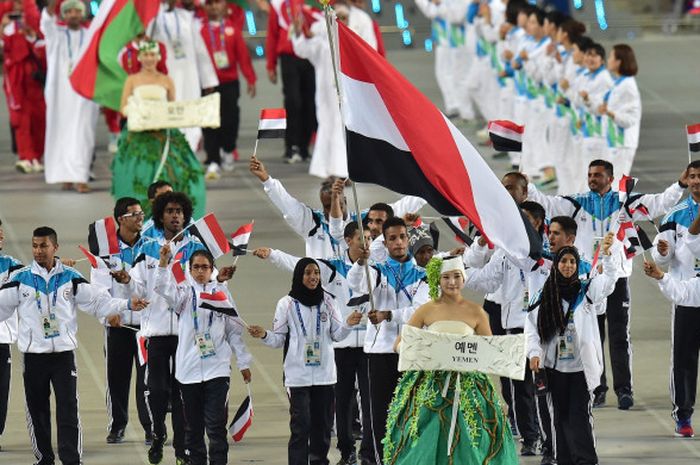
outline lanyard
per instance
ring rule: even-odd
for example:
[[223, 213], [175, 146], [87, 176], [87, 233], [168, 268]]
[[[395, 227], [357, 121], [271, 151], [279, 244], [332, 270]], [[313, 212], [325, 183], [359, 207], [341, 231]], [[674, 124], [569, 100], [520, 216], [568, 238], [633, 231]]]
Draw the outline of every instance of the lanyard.
[[697, 208], [691, 196], [689, 196], [687, 200], [688, 205], [689, 207], [688, 209], [690, 217], [691, 223], [694, 222], [695, 218], [695, 212]]
[[[71, 36], [70, 31], [69, 29], [65, 29], [66, 38], [67, 40], [69, 59], [69, 64], [73, 65], [73, 52], [71, 42]], [[80, 29], [79, 48], [82, 47], [84, 34], [84, 29], [82, 28]]]
[[[303, 335], [306, 340], [308, 337], [307, 332], [303, 318], [301, 312], [299, 302], [296, 300], [294, 301], [295, 305], [297, 314], [300, 324]], [[321, 315], [320, 309], [320, 305], [317, 305], [316, 331], [316, 340], [318, 340], [320, 333], [321, 320], [320, 313]]]
[[[39, 312], [42, 313], [41, 294], [39, 288], [39, 283], [36, 275], [32, 273], [33, 280], [35, 289], [35, 298]], [[58, 285], [59, 281], [58, 276], [54, 276], [54, 284], [52, 294], [53, 292], [52, 304], [50, 309], [49, 307], [49, 313], [51, 312], [51, 308], [55, 308], [56, 307], [58, 291]]]
[[412, 303], [412, 297], [408, 292], [403, 284], [403, 283], [399, 275], [394, 270], [391, 266], [387, 264], [387, 268], [391, 271], [395, 278], [399, 287], [396, 291], [397, 301], [399, 292], [403, 291], [403, 292], [409, 300], [409, 303], [413, 304]]
[[[225, 50], [225, 44], [224, 25], [224, 21], [222, 20], [219, 26], [219, 42], [220, 46], [219, 46], [218, 50]], [[215, 43], [214, 29], [212, 27], [209, 21], [208, 26], [212, 48], [215, 50], [217, 50]]]
[[[165, 16], [165, 14], [163, 14], [162, 19], [163, 27], [168, 38], [168, 41], [172, 43], [172, 39], [167, 23]], [[179, 18], [177, 12], [173, 10], [173, 15], [175, 19], [176, 27], [177, 37], [176, 37], [179, 42], [180, 38], [180, 29]]]
[[[195, 333], [199, 333], [198, 310], [196, 292], [193, 286], [191, 287], [192, 293], [192, 307], [193, 321]], [[213, 321], [213, 316], [214, 312], [210, 311], [208, 324], [207, 331], [209, 331], [212, 325]]]

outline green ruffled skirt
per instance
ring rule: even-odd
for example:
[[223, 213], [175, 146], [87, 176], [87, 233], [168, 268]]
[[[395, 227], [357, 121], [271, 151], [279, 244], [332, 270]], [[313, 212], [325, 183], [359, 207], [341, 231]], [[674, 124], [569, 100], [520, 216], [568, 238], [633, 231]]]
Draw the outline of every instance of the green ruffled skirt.
[[[448, 441], [453, 411], [457, 374], [441, 371], [411, 371], [405, 373], [398, 384], [388, 414], [386, 435], [384, 441], [384, 465], [402, 464], [497, 465], [513, 465], [518, 463], [518, 457], [508, 421], [501, 406], [498, 394], [487, 376], [480, 373], [461, 373], [458, 409], [450, 455], [448, 455]], [[445, 399], [442, 394], [449, 374], [449, 385]]]
[[139, 200], [148, 218], [151, 214], [147, 193], [148, 187], [154, 180], [164, 149], [168, 131], [170, 135], [170, 143], [166, 161], [158, 179], [171, 183], [174, 190], [186, 193], [192, 200], [194, 209], [193, 218], [200, 218], [205, 214], [206, 192], [203, 170], [183, 134], [178, 129], [136, 132], [128, 132], [125, 127], [120, 137], [117, 150], [112, 163], [112, 194], [115, 199], [123, 197], [133, 197]]

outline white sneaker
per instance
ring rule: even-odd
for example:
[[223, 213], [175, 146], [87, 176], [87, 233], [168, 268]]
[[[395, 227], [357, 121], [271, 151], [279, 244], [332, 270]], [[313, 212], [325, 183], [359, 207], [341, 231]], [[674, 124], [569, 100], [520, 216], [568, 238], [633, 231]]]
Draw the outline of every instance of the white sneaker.
[[111, 153], [116, 153], [118, 149], [118, 145], [119, 133], [110, 133], [109, 135], [108, 150]]
[[39, 173], [44, 171], [44, 166], [39, 160], [35, 159], [33, 160], [32, 161], [32, 167], [33, 171]]
[[32, 172], [33, 170], [32, 164], [30, 161], [26, 160], [20, 160], [15, 163], [15, 168], [22, 173], [27, 174]]
[[210, 163], [207, 168], [206, 174], [205, 175], [205, 179], [210, 180], [216, 180], [220, 179], [221, 175], [220, 174], [220, 168], [218, 164], [216, 163]]
[[227, 172], [230, 172], [234, 171], [235, 166], [233, 153], [221, 151], [222, 165], [223, 170]]
[[298, 153], [294, 153], [291, 157], [286, 159], [285, 162], [288, 164], [294, 164], [303, 161], [303, 159]]

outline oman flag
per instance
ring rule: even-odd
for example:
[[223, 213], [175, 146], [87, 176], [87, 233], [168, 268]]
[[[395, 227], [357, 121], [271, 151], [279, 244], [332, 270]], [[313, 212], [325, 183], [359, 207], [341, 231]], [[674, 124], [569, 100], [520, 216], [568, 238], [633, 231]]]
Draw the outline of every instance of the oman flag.
[[421, 93], [383, 58], [345, 25], [336, 22], [337, 26], [344, 117], [347, 134], [348, 165], [350, 177], [353, 181], [379, 184], [396, 192], [423, 198], [443, 216], [466, 216], [492, 244], [501, 248], [523, 268], [532, 268], [540, 257], [541, 239], [521, 213], [511, 197], [474, 147], [428, 98]]
[[100, 5], [99, 9], [89, 28], [85, 45], [81, 48], [76, 66], [70, 77], [71, 84], [77, 93], [106, 107], [119, 111], [122, 89], [127, 76], [118, 59], [120, 50], [138, 34], [144, 31], [146, 27], [156, 16], [161, 3], [155, 0], [104, 0]]

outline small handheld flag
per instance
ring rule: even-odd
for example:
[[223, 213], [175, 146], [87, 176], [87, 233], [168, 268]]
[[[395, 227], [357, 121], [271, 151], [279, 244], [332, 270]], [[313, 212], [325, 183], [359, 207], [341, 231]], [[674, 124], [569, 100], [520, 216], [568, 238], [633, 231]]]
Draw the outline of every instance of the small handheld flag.
[[250, 389], [248, 386], [248, 394], [241, 404], [236, 412], [230, 425], [229, 426], [228, 431], [234, 442], [240, 442], [243, 438], [244, 435], [251, 425], [254, 414], [253, 409], [252, 398], [250, 394]]
[[489, 136], [494, 148], [499, 151], [506, 152], [518, 152], [522, 151], [522, 138], [524, 131], [524, 126], [519, 125], [507, 120], [495, 120], [488, 123], [488, 128]]
[[136, 332], [136, 337], [138, 345], [138, 358], [140, 366], [144, 366], [147, 363], [148, 359], [147, 342], [146, 338], [142, 335], [141, 331]]
[[688, 143], [688, 149], [690, 153], [700, 152], [700, 123], [692, 125], [687, 125], [686, 128]]
[[233, 256], [237, 256], [246, 255], [249, 241], [253, 230], [254, 222], [252, 222], [242, 226], [235, 231], [231, 236], [232, 240], [232, 246]]
[[90, 253], [97, 256], [106, 256], [120, 253], [116, 222], [113, 217], [107, 217], [89, 224], [88, 244]]
[[184, 265], [181, 261], [183, 257], [183, 252], [181, 251], [176, 254], [170, 267], [172, 273], [174, 277], [177, 284], [180, 284], [186, 280], [186, 277], [184, 269]]
[[633, 178], [623, 174], [619, 181], [618, 190], [619, 199], [622, 204], [626, 207], [630, 195], [633, 191], [635, 187], [637, 182], [637, 178]]
[[260, 139], [284, 138], [286, 129], [286, 113], [285, 109], [263, 109], [261, 111], [257, 138]]
[[96, 269], [99, 268], [101, 263], [105, 266], [104, 261], [103, 261], [98, 257], [94, 255], [84, 247], [82, 245], [78, 245], [78, 247], [85, 256], [88, 261], [91, 265], [91, 267]]
[[226, 236], [213, 213], [209, 213], [189, 227], [191, 233], [198, 237], [211, 253], [216, 260], [230, 251], [230, 245], [227, 240]]
[[212, 294], [204, 292], [200, 293], [200, 308], [220, 313], [234, 317], [238, 317], [238, 313], [226, 294], [222, 291], [218, 291]]

